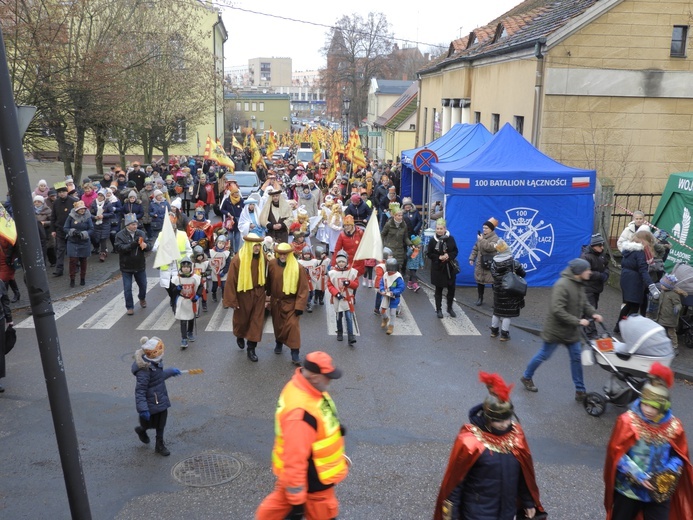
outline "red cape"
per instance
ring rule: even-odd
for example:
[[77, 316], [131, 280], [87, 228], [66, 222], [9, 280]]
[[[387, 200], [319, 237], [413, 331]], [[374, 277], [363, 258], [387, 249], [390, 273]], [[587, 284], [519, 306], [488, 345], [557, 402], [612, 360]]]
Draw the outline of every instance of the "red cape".
[[[684, 470], [681, 476], [674, 494], [671, 499], [670, 520], [693, 519], [693, 469], [689, 460], [687, 441], [683, 427], [678, 419], [672, 416], [669, 420], [659, 425], [662, 433], [668, 440], [677, 454], [684, 460]], [[637, 426], [637, 418], [634, 412], [628, 411], [620, 415], [614, 427], [608, 446], [604, 470], [605, 493], [604, 502], [608, 520], [612, 518], [613, 499], [617, 464], [621, 457], [629, 451], [639, 438]], [[642, 514], [635, 518], [642, 520]]]
[[[469, 424], [463, 424], [456, 438], [452, 448], [448, 464], [440, 489], [434, 514], [434, 520], [442, 520], [442, 504], [464, 478], [470, 469], [487, 447], [477, 437], [479, 430], [476, 426]], [[545, 512], [540, 502], [538, 489], [535, 478], [532, 456], [526, 441], [523, 430], [519, 424], [513, 423], [514, 432], [506, 435], [514, 435], [514, 442], [510, 451], [520, 463], [525, 481], [536, 506], [538, 512]]]

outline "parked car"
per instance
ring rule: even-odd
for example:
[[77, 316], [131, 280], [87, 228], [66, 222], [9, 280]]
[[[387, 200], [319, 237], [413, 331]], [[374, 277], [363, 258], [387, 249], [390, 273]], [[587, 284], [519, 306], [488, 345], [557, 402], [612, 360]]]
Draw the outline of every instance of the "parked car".
[[237, 171], [232, 174], [226, 174], [226, 178], [237, 183], [241, 192], [241, 194], [244, 200], [252, 193], [260, 191], [261, 183], [259, 178], [255, 171]]
[[289, 149], [288, 147], [280, 147], [273, 153], [271, 158], [273, 161], [281, 159], [283, 159], [286, 153]]

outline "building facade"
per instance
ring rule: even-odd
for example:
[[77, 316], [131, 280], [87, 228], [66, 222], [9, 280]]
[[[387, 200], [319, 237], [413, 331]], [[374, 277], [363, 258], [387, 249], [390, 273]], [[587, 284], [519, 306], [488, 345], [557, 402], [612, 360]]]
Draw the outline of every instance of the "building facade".
[[508, 122], [541, 150], [558, 161], [572, 166], [595, 169], [601, 179], [613, 182], [619, 191], [660, 192], [670, 172], [690, 170], [693, 156], [693, 69], [689, 56], [691, 11], [689, 2], [667, 0], [656, 2], [641, 0], [527, 0], [464, 38], [452, 42], [448, 53], [418, 72], [421, 81], [416, 146], [422, 146], [446, 132], [454, 123], [482, 123], [493, 133]]

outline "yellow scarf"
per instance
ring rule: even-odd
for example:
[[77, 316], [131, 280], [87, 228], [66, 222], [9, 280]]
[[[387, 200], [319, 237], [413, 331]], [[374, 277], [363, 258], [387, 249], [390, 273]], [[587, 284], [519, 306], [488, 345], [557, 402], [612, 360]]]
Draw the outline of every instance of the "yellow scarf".
[[230, 199], [231, 201], [234, 205], [239, 203], [241, 199], [241, 194], [239, 193], [233, 193], [230, 195]]
[[283, 292], [288, 295], [297, 293], [299, 276], [299, 265], [295, 255], [289, 254], [287, 257], [286, 265], [284, 269], [283, 284]]
[[[240, 263], [240, 268], [237, 286], [237, 292], [243, 292], [248, 291], [253, 289], [252, 275], [251, 270], [251, 265], [253, 258], [253, 242], [245, 242], [239, 251]], [[265, 283], [265, 258], [261, 250], [260, 253], [258, 267], [258, 286], [263, 286]]]

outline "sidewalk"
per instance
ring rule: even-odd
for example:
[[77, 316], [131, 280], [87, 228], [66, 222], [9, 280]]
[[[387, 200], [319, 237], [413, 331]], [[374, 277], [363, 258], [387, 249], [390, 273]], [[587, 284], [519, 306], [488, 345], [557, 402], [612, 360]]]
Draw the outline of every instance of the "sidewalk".
[[[550, 303], [551, 287], [529, 287], [525, 300], [526, 304], [519, 317], [512, 319], [511, 326], [536, 335], [541, 333], [542, 325], [548, 311], [548, 307]], [[492, 314], [493, 296], [491, 286], [486, 286], [483, 305], [478, 308], [475, 304], [477, 297], [477, 287], [457, 287], [455, 299], [465, 312], [476, 312], [488, 317], [489, 328]], [[608, 330], [612, 330], [617, 320], [621, 304], [621, 290], [608, 285], [600, 297], [598, 311], [604, 318], [604, 322]], [[679, 345], [679, 354], [674, 360], [671, 367], [678, 378], [693, 381], [693, 349], [688, 349], [680, 340]], [[426, 281], [430, 279], [427, 272], [422, 278]], [[487, 330], [481, 329], [482, 334], [488, 334]]]

